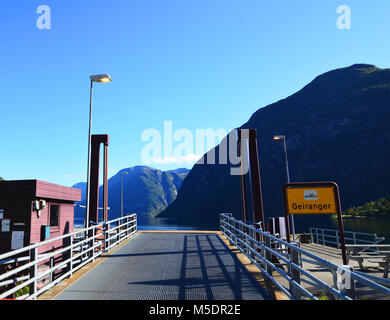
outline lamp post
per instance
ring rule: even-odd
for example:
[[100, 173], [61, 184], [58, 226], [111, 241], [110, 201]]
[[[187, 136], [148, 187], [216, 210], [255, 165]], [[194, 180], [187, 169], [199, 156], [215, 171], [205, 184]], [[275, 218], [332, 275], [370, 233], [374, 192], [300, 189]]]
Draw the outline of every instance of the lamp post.
[[111, 77], [107, 74], [102, 74], [98, 75], [94, 75], [90, 76], [90, 100], [89, 119], [89, 123], [88, 146], [88, 150], [87, 173], [87, 183], [86, 206], [86, 212], [84, 222], [84, 226], [85, 228], [89, 227], [89, 208], [90, 186], [90, 168], [91, 146], [91, 138], [92, 116], [92, 101], [93, 83], [95, 82], [99, 82], [104, 83], [111, 82]]
[[[290, 183], [290, 178], [288, 165], [288, 161], [286, 144], [286, 140], [284, 135], [278, 135], [273, 138], [275, 141], [282, 140], [283, 140], [284, 150], [285, 157], [285, 161], [287, 177], [287, 182]], [[294, 219], [294, 215], [291, 215], [291, 219], [293, 238], [295, 242], [295, 228]]]
[[123, 176], [128, 174], [128, 172], [124, 172], [122, 173], [121, 174], [121, 218], [123, 218]]

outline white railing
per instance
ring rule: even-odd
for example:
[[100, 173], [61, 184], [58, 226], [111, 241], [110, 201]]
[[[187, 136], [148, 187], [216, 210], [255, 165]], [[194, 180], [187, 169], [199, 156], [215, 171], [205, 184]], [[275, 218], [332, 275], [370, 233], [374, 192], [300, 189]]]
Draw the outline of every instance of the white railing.
[[[360, 286], [368, 287], [378, 292], [385, 297], [390, 298], [390, 289], [355, 272], [352, 267], [344, 266], [338, 266], [307, 251], [300, 248], [298, 243], [289, 243], [265, 232], [253, 225], [248, 224], [236, 219], [230, 214], [225, 213], [220, 215], [220, 224], [221, 232], [224, 234], [231, 244], [236, 246], [244, 254], [259, 268], [266, 277], [291, 299], [311, 299], [316, 300], [320, 298], [319, 294], [324, 294], [334, 299], [351, 300], [356, 299], [355, 283], [359, 283]], [[313, 273], [303, 268], [303, 262], [316, 265], [331, 273], [332, 277], [333, 283], [329, 284], [315, 276]], [[276, 278], [274, 275], [275, 271], [280, 277]]]
[[[338, 249], [341, 247], [340, 240], [340, 235], [339, 230], [329, 229], [315, 228], [311, 227], [310, 230], [311, 239], [312, 243], [314, 243], [329, 246], [337, 247]], [[377, 234], [371, 233], [358, 232], [348, 231], [344, 231], [344, 236], [346, 244], [378, 244], [386, 239], [383, 237], [378, 237]]]
[[[0, 266], [5, 270], [5, 266], [9, 266], [9, 270], [0, 274], [0, 299], [12, 298], [14, 293], [23, 289], [28, 292], [16, 299], [34, 299], [66, 278], [71, 277], [73, 273], [87, 264], [93, 261], [103, 253], [117, 245], [137, 232], [137, 218], [135, 213], [124, 217], [105, 222], [99, 223], [88, 228], [79, 228], [74, 232], [38, 243], [0, 255]], [[59, 240], [63, 240], [63, 245], [54, 251], [39, 253], [39, 249], [48, 244], [53, 244]], [[48, 282], [39, 287], [38, 285], [41, 279], [49, 280]], [[38, 269], [44, 267], [43, 271], [39, 272]]]

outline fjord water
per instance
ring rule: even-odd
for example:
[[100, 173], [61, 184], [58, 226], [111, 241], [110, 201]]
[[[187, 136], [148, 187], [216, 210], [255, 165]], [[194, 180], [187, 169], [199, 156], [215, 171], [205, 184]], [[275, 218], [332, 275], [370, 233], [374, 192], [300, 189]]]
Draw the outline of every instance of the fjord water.
[[[375, 233], [379, 236], [386, 238], [384, 243], [390, 243], [390, 219], [370, 218], [344, 218], [343, 221], [345, 231], [350, 231], [370, 233]], [[149, 218], [143, 217], [138, 220], [138, 230], [158, 230], [162, 231], [185, 230], [211, 230], [216, 228], [194, 226], [178, 224], [176, 219], [164, 218]], [[318, 224], [316, 219], [312, 218], [313, 219], [298, 219], [301, 217], [295, 217], [296, 233], [307, 233], [310, 231], [310, 227], [324, 228], [329, 229], [338, 229], [338, 224], [337, 219], [333, 219], [321, 220]], [[85, 221], [81, 218], [75, 218], [74, 222], [75, 226], [82, 226]]]
[[[386, 237], [384, 243], [390, 243], [390, 219], [374, 218], [343, 218], [344, 229], [348, 231], [364, 232], [369, 233], [375, 233], [379, 236]], [[337, 220], [332, 219], [333, 224], [333, 228], [338, 228]]]
[[[162, 231], [183, 230], [210, 230], [210, 228], [204, 227], [197, 227], [186, 225], [180, 225], [176, 223], [176, 219], [162, 218], [147, 218], [143, 217], [138, 220], [138, 225], [137, 230], [158, 230]], [[84, 218], [74, 218], [74, 226], [83, 226], [84, 222]]]

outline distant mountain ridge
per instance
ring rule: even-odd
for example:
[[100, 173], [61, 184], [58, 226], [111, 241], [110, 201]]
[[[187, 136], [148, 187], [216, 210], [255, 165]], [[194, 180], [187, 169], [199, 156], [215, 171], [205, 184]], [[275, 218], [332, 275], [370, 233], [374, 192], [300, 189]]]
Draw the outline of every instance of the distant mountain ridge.
[[[388, 164], [390, 160], [390, 69], [382, 69], [366, 64], [356, 64], [349, 67], [337, 69], [320, 75], [298, 92], [286, 98], [256, 111], [249, 120], [241, 128], [253, 128], [257, 129], [265, 217], [283, 216], [281, 189], [286, 180], [284, 156], [282, 144], [273, 140], [273, 135], [286, 135], [291, 181], [334, 181], [339, 184], [342, 205], [344, 209], [390, 194], [390, 172]], [[218, 227], [218, 214], [222, 212], [230, 212], [241, 218], [241, 206], [239, 177], [229, 175], [230, 165], [218, 165], [196, 164], [188, 175], [181, 188], [175, 201], [157, 216], [181, 219], [182, 223]], [[329, 219], [321, 215], [316, 221]], [[298, 221], [310, 217], [297, 217]], [[215, 149], [218, 155], [219, 145]]]
[[[188, 173], [190, 169], [182, 168], [174, 170], [164, 171], [145, 166], [136, 166], [130, 168], [122, 169], [115, 175], [108, 180], [108, 204], [110, 208], [109, 213], [109, 219], [113, 219], [120, 216], [121, 210], [120, 206], [121, 202], [121, 177], [123, 172], [129, 172], [123, 176], [123, 185], [124, 213], [136, 213], [141, 217], [153, 217], [174, 201], [184, 179]], [[86, 186], [86, 182], [79, 182], [72, 187], [82, 190], [83, 199], [79, 204], [85, 205]], [[84, 218], [85, 209], [80, 208], [76, 208], [75, 218]], [[99, 189], [100, 203], [102, 207], [102, 185]]]

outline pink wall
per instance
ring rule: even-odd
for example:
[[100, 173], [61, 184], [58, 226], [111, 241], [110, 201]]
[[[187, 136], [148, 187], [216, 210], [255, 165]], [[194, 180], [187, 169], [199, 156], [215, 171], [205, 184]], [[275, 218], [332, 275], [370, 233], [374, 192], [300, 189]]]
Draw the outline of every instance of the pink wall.
[[[32, 211], [31, 222], [31, 226], [30, 243], [40, 242], [41, 236], [41, 225], [50, 225], [50, 221], [49, 212], [50, 204], [55, 204], [59, 205], [59, 227], [50, 227], [50, 239], [63, 235], [63, 234], [73, 232], [74, 228], [74, 207], [73, 203], [61, 203], [53, 201], [47, 202], [47, 205], [45, 209], [41, 210], [40, 216], [39, 218], [36, 211]], [[39, 254], [50, 250], [54, 247], [55, 248], [61, 247], [63, 243], [63, 240], [59, 240], [40, 247]]]

